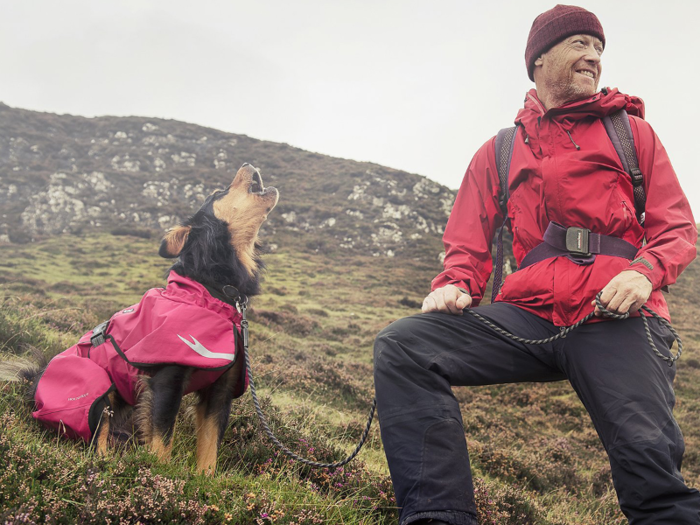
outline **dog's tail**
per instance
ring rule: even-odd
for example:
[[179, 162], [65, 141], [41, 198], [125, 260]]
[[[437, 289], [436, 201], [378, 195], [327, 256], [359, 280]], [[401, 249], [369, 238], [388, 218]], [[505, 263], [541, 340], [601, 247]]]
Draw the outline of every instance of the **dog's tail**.
[[5, 355], [0, 355], [0, 381], [21, 381], [27, 384], [25, 395], [28, 402], [33, 403], [37, 384], [39, 379], [48, 365], [49, 360], [42, 351], [34, 347], [29, 347], [25, 355], [21, 357]]

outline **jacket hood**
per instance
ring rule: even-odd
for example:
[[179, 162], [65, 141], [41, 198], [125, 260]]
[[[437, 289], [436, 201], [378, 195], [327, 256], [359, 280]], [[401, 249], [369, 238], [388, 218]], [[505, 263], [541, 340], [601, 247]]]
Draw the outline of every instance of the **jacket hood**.
[[536, 89], [531, 89], [526, 95], [523, 108], [519, 111], [514, 123], [523, 125], [526, 130], [531, 126], [537, 123], [538, 119], [545, 116], [557, 121], [574, 121], [589, 117], [602, 118], [621, 109], [625, 109], [628, 114], [644, 119], [644, 103], [641, 98], [621, 93], [617, 88], [605, 88], [591, 97], [569, 103], [557, 108], [546, 110], [537, 95]]

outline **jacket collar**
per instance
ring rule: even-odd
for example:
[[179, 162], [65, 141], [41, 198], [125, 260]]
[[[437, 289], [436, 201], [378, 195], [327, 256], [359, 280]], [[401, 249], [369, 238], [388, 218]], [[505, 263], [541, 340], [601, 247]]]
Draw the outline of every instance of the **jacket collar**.
[[539, 125], [539, 119], [548, 118], [558, 121], [568, 120], [573, 121], [582, 119], [587, 117], [602, 118], [621, 109], [625, 109], [629, 114], [644, 118], [644, 102], [638, 97], [630, 96], [622, 93], [616, 88], [611, 89], [605, 88], [593, 96], [566, 104], [560, 107], [546, 110], [537, 95], [536, 89], [531, 89], [526, 95], [523, 108], [518, 112], [515, 123], [522, 124], [527, 128], [536, 121]]
[[196, 304], [208, 309], [222, 312], [236, 320], [241, 317], [235, 306], [235, 298], [228, 297], [224, 294], [210, 288], [190, 278], [181, 275], [174, 271], [171, 271], [168, 277], [168, 285], [165, 293], [172, 297], [178, 297], [182, 300], [189, 303]]

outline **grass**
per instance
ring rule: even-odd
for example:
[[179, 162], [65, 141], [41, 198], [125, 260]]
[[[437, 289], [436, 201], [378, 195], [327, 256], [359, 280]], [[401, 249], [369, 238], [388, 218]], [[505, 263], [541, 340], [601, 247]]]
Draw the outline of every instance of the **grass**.
[[[135, 443], [122, 444], [109, 459], [98, 459], [82, 444], [62, 440], [36, 425], [21, 398], [21, 383], [0, 383], [0, 523], [120, 523], [351, 524], [388, 524], [396, 521], [393, 494], [376, 421], [361, 455], [342, 470], [313, 470], [281, 456], [262, 434], [248, 394], [235, 401], [230, 426], [225, 435], [216, 475], [208, 479], [194, 473], [192, 400], [186, 399], [178, 423], [172, 463], [162, 464]], [[437, 263], [354, 256], [301, 255], [289, 247], [266, 255], [268, 268], [262, 294], [250, 308], [252, 366], [263, 408], [279, 438], [292, 449], [319, 461], [338, 461], [354, 448], [364, 427], [372, 395], [372, 344], [376, 333], [394, 319], [414, 313], [438, 268]], [[583, 407], [567, 382], [454, 389], [461, 404], [473, 467], [480, 524], [589, 525], [626, 523], [617, 506], [605, 454]], [[163, 285], [168, 262], [156, 257], [157, 241], [142, 238], [104, 235], [81, 237], [63, 236], [28, 245], [0, 245], [0, 351], [7, 356], [21, 355], [30, 346], [52, 355], [73, 344], [75, 339], [120, 308], [137, 301], [147, 288]], [[700, 361], [697, 301], [700, 284], [700, 272], [695, 264], [685, 274], [670, 299], [675, 325], [684, 337], [685, 352], [678, 366], [676, 414], [686, 439], [685, 477], [692, 486], [700, 482]]]
[[[245, 523], [266, 522], [289, 523], [380, 523], [382, 518], [357, 518], [360, 513], [376, 513], [376, 495], [365, 497], [366, 490], [348, 483], [349, 489], [330, 492], [319, 480], [304, 475], [303, 470], [282, 460], [250, 462], [223, 454], [223, 474], [210, 478], [193, 474], [188, 453], [184, 453], [188, 440], [178, 446], [171, 464], [161, 464], [140, 448], [130, 445], [118, 451], [115, 458], [104, 460], [95, 457], [80, 445], [63, 443], [46, 432], [37, 433], [26, 425], [28, 414], [17, 414], [3, 406], [2, 424], [5, 430], [0, 437], [3, 471], [0, 475], [0, 498], [4, 504], [3, 522], [22, 522], [22, 515], [43, 523]], [[351, 470], [343, 480], [363, 476], [361, 471]], [[340, 476], [329, 476], [325, 484], [336, 483]], [[234, 424], [234, 430], [240, 428], [240, 418]], [[4, 506], [14, 499], [16, 505]], [[18, 477], [17, 469], [25, 471]]]

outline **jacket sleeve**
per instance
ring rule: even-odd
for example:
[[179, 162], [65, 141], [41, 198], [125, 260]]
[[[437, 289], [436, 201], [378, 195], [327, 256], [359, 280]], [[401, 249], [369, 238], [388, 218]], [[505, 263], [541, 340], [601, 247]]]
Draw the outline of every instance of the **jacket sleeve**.
[[494, 148], [495, 137], [485, 143], [477, 152], [467, 169], [450, 215], [443, 237], [445, 250], [444, 269], [432, 282], [432, 290], [451, 284], [468, 290], [473, 300], [473, 305], [477, 305], [482, 298], [492, 269], [491, 246], [495, 230], [503, 223], [503, 216], [498, 202], [500, 191]]
[[680, 185], [664, 147], [649, 124], [637, 117], [630, 117], [640, 168], [644, 177], [644, 185], [647, 198], [644, 223], [646, 243], [638, 252], [637, 257], [632, 263], [630, 267], [646, 276], [651, 282], [655, 290], [675, 282], [680, 274], [696, 256], [697, 229], [689, 203]]

